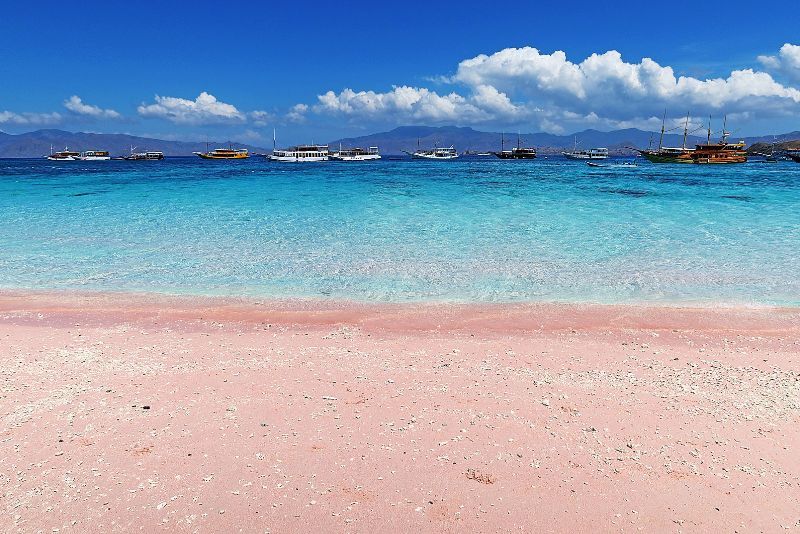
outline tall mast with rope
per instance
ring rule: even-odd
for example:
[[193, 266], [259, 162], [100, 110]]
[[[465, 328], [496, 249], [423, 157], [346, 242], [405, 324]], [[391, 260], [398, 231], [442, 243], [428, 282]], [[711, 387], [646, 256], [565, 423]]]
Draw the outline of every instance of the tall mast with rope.
[[682, 147], [685, 151], [686, 147], [686, 143], [688, 134], [688, 132], [689, 112], [687, 112], [687, 117], [685, 123], [684, 134]]
[[722, 135], [721, 138], [721, 142], [722, 144], [726, 144], [729, 134], [726, 130], [727, 119], [727, 115], [724, 116]]

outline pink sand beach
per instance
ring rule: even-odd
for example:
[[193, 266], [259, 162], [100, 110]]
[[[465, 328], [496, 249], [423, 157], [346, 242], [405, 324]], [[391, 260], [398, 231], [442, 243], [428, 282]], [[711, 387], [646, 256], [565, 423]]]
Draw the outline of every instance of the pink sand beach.
[[121, 294], [0, 292], [0, 486], [3, 495], [0, 529], [5, 532], [286, 532], [467, 531], [616, 532], [774, 532], [800, 529], [800, 309], [531, 304], [519, 305], [375, 305], [302, 301], [264, 301]]

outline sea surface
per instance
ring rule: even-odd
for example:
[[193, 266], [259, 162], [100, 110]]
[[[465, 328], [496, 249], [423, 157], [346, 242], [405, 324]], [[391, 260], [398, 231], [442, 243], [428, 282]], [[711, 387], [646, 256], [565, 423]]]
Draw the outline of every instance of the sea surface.
[[206, 161], [193, 157], [150, 162], [49, 162], [45, 160], [0, 160], [0, 288], [104, 290], [282, 298], [303, 297], [388, 302], [417, 301], [497, 302], [538, 301], [622, 303], [750, 304], [800, 306], [800, 165], [790, 162], [722, 166], [656, 165], [641, 160], [638, 167], [593, 167], [555, 157], [524, 162], [477, 158], [448, 162], [388, 161], [360, 163], [278, 164], [256, 157], [243, 161]]

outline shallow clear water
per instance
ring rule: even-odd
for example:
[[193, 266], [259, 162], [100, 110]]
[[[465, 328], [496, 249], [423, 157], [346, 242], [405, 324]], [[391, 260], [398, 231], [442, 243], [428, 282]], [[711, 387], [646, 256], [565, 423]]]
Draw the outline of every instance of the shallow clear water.
[[156, 162], [57, 163], [35, 160], [0, 160], [0, 288], [119, 290], [274, 297], [322, 297], [377, 301], [499, 301], [710, 302], [800, 305], [800, 165], [789, 162], [727, 166], [673, 166], [642, 163], [636, 168], [594, 168], [557, 158], [532, 161], [462, 160], [452, 162], [386, 161], [368, 163], [274, 164], [260, 158], [227, 162], [182, 158]]

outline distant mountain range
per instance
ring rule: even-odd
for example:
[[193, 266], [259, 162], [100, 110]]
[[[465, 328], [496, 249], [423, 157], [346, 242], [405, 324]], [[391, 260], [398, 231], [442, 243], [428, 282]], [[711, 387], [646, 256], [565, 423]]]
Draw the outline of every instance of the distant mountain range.
[[[390, 131], [363, 136], [332, 141], [330, 144], [332, 148], [340, 146], [353, 147], [378, 146], [384, 154], [398, 154], [405, 150], [412, 151], [416, 149], [418, 141], [421, 147], [426, 148], [434, 146], [454, 146], [460, 152], [467, 151], [497, 151], [501, 147], [501, 132], [481, 132], [469, 127], [451, 127], [402, 126]], [[658, 145], [660, 133], [643, 131], [638, 129], [624, 129], [607, 132], [590, 129], [568, 135], [559, 135], [544, 133], [522, 133], [520, 136], [522, 145], [536, 147], [541, 154], [559, 153], [566, 148], [572, 148], [577, 140], [578, 148], [607, 147], [611, 153], [631, 153], [626, 147], [647, 148], [651, 143]], [[800, 130], [777, 136], [767, 136], [744, 138], [747, 145], [759, 142], [772, 143], [775, 137], [780, 141], [800, 139]], [[683, 135], [667, 134], [664, 137], [664, 146], [682, 146]], [[505, 133], [506, 148], [517, 145], [517, 133]], [[706, 137], [688, 136], [687, 145], [692, 146], [697, 143], [706, 141]]]
[[[169, 141], [122, 134], [76, 133], [51, 129], [47, 129], [15, 135], [0, 132], [0, 158], [15, 158], [40, 157], [49, 153], [51, 145], [55, 151], [68, 147], [72, 150], [81, 151], [94, 149], [107, 150], [113, 155], [127, 155], [133, 145], [138, 150], [161, 150], [168, 156], [187, 156], [196, 151], [206, 151], [206, 142]], [[389, 131], [362, 136], [335, 140], [329, 143], [332, 148], [378, 146], [383, 154], [400, 154], [405, 150], [413, 151], [417, 147], [418, 139], [420, 147], [445, 146], [453, 145], [459, 152], [470, 151], [494, 151], [500, 149], [501, 132], [482, 132], [469, 127], [444, 126], [440, 127], [416, 126], [402, 126]], [[577, 138], [579, 148], [606, 147], [614, 154], [631, 153], [626, 147], [647, 148], [652, 141], [655, 146], [659, 141], [659, 133], [633, 129], [625, 129], [606, 132], [590, 129], [568, 135], [557, 135], [545, 133], [521, 133], [522, 145], [535, 147], [543, 154], [554, 154], [573, 146]], [[747, 144], [783, 142], [800, 139], [800, 130], [780, 135], [743, 138]], [[664, 138], [664, 146], [680, 146], [683, 141], [682, 135], [666, 134]], [[264, 153], [270, 150], [246, 144], [234, 143], [234, 147], [245, 148], [256, 153]], [[516, 146], [517, 133], [506, 133], [506, 147]], [[688, 145], [704, 141], [704, 137], [689, 136]], [[211, 148], [228, 147], [228, 142], [209, 142]]]
[[[45, 129], [16, 135], [0, 132], [0, 158], [21, 158], [40, 157], [50, 153], [51, 147], [57, 151], [67, 147], [71, 150], [79, 151], [92, 150], [107, 150], [114, 156], [128, 155], [132, 146], [138, 151], [153, 150], [162, 151], [168, 156], [187, 156], [196, 151], [206, 151], [206, 142], [169, 141], [122, 134], [76, 133], [52, 129]], [[263, 148], [235, 143], [236, 148], [244, 148], [256, 152], [267, 152]], [[228, 142], [208, 142], [211, 149], [218, 147], [228, 147]]]

